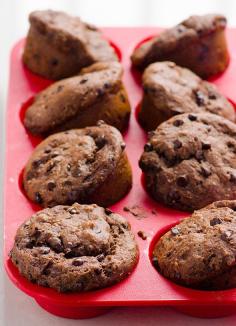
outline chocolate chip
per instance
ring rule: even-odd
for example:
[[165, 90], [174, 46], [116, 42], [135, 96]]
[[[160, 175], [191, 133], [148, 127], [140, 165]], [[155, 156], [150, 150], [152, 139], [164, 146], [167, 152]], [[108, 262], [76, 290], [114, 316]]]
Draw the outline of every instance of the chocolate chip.
[[75, 259], [72, 261], [72, 265], [78, 267], [78, 266], [82, 266], [84, 263], [85, 262], [80, 259]]
[[106, 208], [104, 209], [106, 214], [109, 215], [111, 215], [113, 213], [110, 209]]
[[227, 147], [231, 149], [235, 147], [235, 144], [231, 142], [227, 142]]
[[72, 182], [68, 180], [67, 180], [62, 184], [65, 186], [72, 186]]
[[31, 249], [34, 247], [35, 243], [35, 242], [33, 239], [32, 241], [28, 241], [25, 246], [26, 248]]
[[204, 159], [204, 155], [202, 151], [201, 150], [197, 150], [195, 154], [195, 156], [198, 161], [202, 161]]
[[147, 236], [144, 231], [138, 231], [137, 233], [139, 237], [143, 240], [146, 240], [147, 238]]
[[37, 168], [41, 165], [43, 161], [39, 159], [40, 160], [36, 160], [32, 162], [32, 164], [33, 168]]
[[58, 93], [65, 87], [63, 85], [59, 85], [57, 88], [56, 92]]
[[220, 224], [223, 222], [218, 218], [216, 217], [211, 220], [210, 221], [210, 225], [213, 226], [218, 225], [216, 224]]
[[181, 187], [186, 187], [188, 184], [188, 178], [185, 176], [181, 176], [177, 178], [177, 185]]
[[231, 173], [230, 176], [230, 182], [235, 183], [236, 181], [236, 175], [233, 173]]
[[232, 235], [234, 233], [232, 231], [228, 230], [226, 231], [224, 231], [221, 235], [221, 239], [224, 241], [228, 241]]
[[121, 93], [120, 96], [121, 101], [124, 103], [126, 103], [126, 99], [124, 95]]
[[94, 269], [94, 271], [96, 275], [100, 275], [102, 273], [102, 269], [101, 268], [98, 268]]
[[153, 147], [151, 143], [146, 143], [144, 146], [144, 150], [145, 152], [149, 152], [153, 150]]
[[58, 59], [54, 58], [51, 60], [51, 65], [55, 66], [58, 65], [59, 62]]
[[46, 149], [44, 152], [44, 153], [49, 154], [51, 151], [51, 149]]
[[178, 140], [174, 140], [173, 145], [174, 143], [174, 148], [175, 150], [181, 148], [182, 146], [182, 142], [177, 139]]
[[121, 143], [121, 148], [122, 152], [126, 147], [126, 144], [125, 143]]
[[67, 171], [70, 171], [71, 169], [71, 164], [67, 164]]
[[83, 84], [87, 82], [88, 80], [89, 79], [85, 78], [81, 80], [80, 83], [81, 84]]
[[104, 260], [105, 256], [104, 254], [101, 254], [97, 256], [97, 260], [100, 262]]
[[189, 114], [188, 117], [189, 120], [192, 121], [196, 121], [197, 120], [197, 116], [193, 115], [194, 114]]
[[171, 234], [175, 236], [176, 235], [180, 234], [180, 229], [179, 231], [178, 227], [174, 227], [172, 228], [171, 229]]
[[207, 150], [211, 149], [211, 144], [209, 143], [202, 143], [202, 148], [203, 150]]
[[182, 120], [178, 119], [174, 121], [173, 124], [174, 126], [178, 127], [182, 125], [183, 125], [184, 122]]
[[56, 163], [54, 162], [49, 162], [48, 166], [47, 167], [46, 172], [49, 173], [56, 165]]
[[47, 184], [47, 189], [50, 191], [52, 191], [56, 186], [55, 182], [52, 182], [52, 181]]
[[108, 89], [110, 86], [110, 84], [108, 83], [104, 83], [104, 88]]
[[68, 211], [70, 214], [77, 214], [77, 210], [73, 207], [71, 208], [69, 208]]
[[200, 173], [203, 177], [207, 178], [208, 177], [212, 174], [210, 170], [206, 168], [202, 167], [201, 168]]
[[155, 268], [159, 269], [159, 266], [157, 257], [152, 257], [152, 263]]
[[200, 91], [195, 91], [195, 96], [196, 102], [198, 106], [203, 106], [205, 103], [205, 101], [203, 93]]
[[101, 89], [97, 89], [97, 95], [98, 97], [102, 97], [104, 95], [104, 91]]
[[60, 154], [58, 152], [54, 152], [51, 154], [51, 158], [54, 158], [58, 156]]
[[95, 143], [98, 149], [99, 150], [104, 147], [107, 141], [106, 140], [104, 137], [98, 137], [95, 139]]
[[217, 99], [217, 95], [213, 93], [209, 93], [208, 96], [208, 98], [213, 100]]
[[43, 200], [41, 194], [38, 192], [36, 192], [35, 195], [35, 200], [38, 204], [42, 204], [43, 202]]

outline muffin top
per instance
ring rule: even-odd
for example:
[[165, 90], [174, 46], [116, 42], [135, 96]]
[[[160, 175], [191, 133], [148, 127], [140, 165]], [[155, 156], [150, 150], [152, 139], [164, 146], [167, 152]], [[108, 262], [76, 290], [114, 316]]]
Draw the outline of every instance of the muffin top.
[[205, 111], [223, 116], [230, 120], [235, 121], [235, 112], [233, 107], [227, 99], [219, 93], [215, 85], [203, 80], [188, 69], [178, 66], [172, 62], [158, 62], [150, 65], [145, 69], [142, 80], [143, 80], [143, 87], [145, 94], [147, 94], [153, 105], [157, 107], [158, 110], [162, 110], [165, 115], [170, 115], [170, 116], [187, 112], [194, 113]]
[[114, 171], [123, 151], [125, 147], [121, 134], [117, 129], [100, 122], [98, 126], [72, 130], [55, 134], [48, 137], [36, 147], [25, 167], [23, 177], [23, 185], [27, 195], [30, 199], [45, 207], [60, 204], [71, 204], [78, 200], [81, 203], [88, 202], [91, 194], [95, 192], [98, 187], [102, 185], [109, 175]]
[[159, 35], [154, 37], [150, 40], [143, 43], [137, 48], [134, 51], [131, 57], [133, 64], [143, 70], [146, 66], [154, 61], [158, 61], [158, 58], [163, 59], [167, 55], [172, 52], [179, 50], [181, 48], [186, 47], [189, 43], [196, 42], [200, 38], [206, 35], [219, 30], [225, 29], [227, 21], [225, 17], [221, 15], [213, 14], [206, 15], [200, 16], [195, 15], [190, 17], [174, 27], [166, 30]]
[[122, 86], [121, 78], [123, 73], [123, 70], [121, 64], [117, 62], [107, 62], [105, 63], [99, 62], [81, 70], [80, 74], [74, 77], [67, 78], [54, 83], [36, 96], [32, 104], [26, 111], [24, 119], [24, 126], [33, 133], [40, 134], [44, 134], [50, 131], [64, 126], [69, 121], [85, 111], [88, 108], [102, 101], [110, 94], [114, 94], [119, 91]]
[[202, 208], [210, 203], [214, 201], [225, 199], [232, 199], [236, 198], [236, 125], [228, 120], [214, 114], [208, 113], [200, 113], [196, 114], [186, 114], [178, 115], [161, 124], [155, 131], [150, 133], [150, 137], [149, 142], [145, 145], [144, 150], [139, 163], [141, 168], [147, 177], [146, 182], [147, 188], [155, 199], [160, 201], [172, 207], [184, 210], [192, 210]]
[[76, 203], [72, 206], [56, 206], [52, 208], [45, 209], [36, 213], [27, 221], [20, 226], [15, 237], [15, 243], [11, 252], [11, 258], [22, 274], [30, 280], [44, 286], [48, 286], [63, 292], [68, 291], [86, 291], [107, 286], [117, 282], [121, 280], [130, 273], [137, 261], [138, 255], [138, 249], [128, 222], [123, 217], [108, 210], [95, 205], [80, 205]]
[[71, 16], [63, 12], [50, 10], [44, 10], [42, 11], [35, 11], [30, 14], [29, 19], [30, 23], [42, 34], [47, 37], [51, 44], [60, 50], [60, 51], [68, 54], [72, 51], [79, 54], [81, 50], [81, 43], [84, 46], [83, 51], [87, 50], [87, 55], [96, 60], [94, 61], [117, 61], [118, 59], [113, 48], [109, 45], [108, 41], [103, 38], [101, 32], [95, 27], [89, 24], [82, 22], [80, 18]]
[[216, 279], [224, 278], [227, 273], [235, 267], [236, 263], [235, 257], [236, 255], [236, 201], [225, 201], [227, 200], [214, 203], [200, 210], [196, 211], [189, 217], [183, 220], [160, 238], [155, 247], [153, 253], [154, 261], [160, 272], [166, 277], [177, 283], [191, 287], [206, 289], [212, 285]]

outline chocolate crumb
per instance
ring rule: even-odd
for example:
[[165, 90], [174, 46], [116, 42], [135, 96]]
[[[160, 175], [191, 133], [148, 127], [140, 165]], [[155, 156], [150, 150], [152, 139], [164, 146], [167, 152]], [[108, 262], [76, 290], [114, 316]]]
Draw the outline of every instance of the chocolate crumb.
[[217, 217], [213, 218], [210, 222], [210, 225], [213, 226], [217, 225], [222, 223], [222, 221], [218, 218]]
[[144, 231], [138, 231], [137, 233], [139, 237], [143, 240], [146, 240], [147, 238], [147, 236]]
[[130, 213], [139, 220], [147, 217], [145, 209], [144, 209], [141, 207], [137, 205], [132, 205], [134, 206], [127, 206], [123, 207], [123, 210]]
[[182, 125], [183, 125], [184, 122], [182, 120], [178, 119], [174, 121], [173, 124], [174, 126], [178, 127]]

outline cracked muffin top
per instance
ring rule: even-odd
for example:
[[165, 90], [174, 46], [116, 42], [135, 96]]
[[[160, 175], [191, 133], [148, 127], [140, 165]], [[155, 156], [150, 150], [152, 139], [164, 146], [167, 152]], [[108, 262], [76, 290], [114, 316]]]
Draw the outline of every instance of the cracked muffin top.
[[122, 79], [123, 70], [121, 64], [117, 62], [99, 62], [81, 70], [80, 74], [74, 77], [67, 78], [54, 83], [50, 86], [41, 92], [35, 97], [32, 105], [26, 111], [24, 119], [24, 124], [27, 129], [36, 134], [46, 134], [61, 128], [67, 129], [66, 124], [80, 117], [80, 115], [86, 112], [90, 107], [100, 103], [103, 105], [103, 102], [112, 94], [116, 94], [122, 87]]
[[112, 174], [116, 168], [125, 148], [125, 144], [119, 131], [115, 128], [105, 124], [101, 121], [98, 126], [84, 128], [71, 130], [51, 135], [38, 145], [32, 154], [24, 169], [23, 178], [23, 186], [28, 197], [35, 202], [45, 207], [52, 206], [59, 204], [72, 204], [77, 201], [81, 203], [90, 203], [90, 198], [96, 191], [107, 179]]
[[216, 202], [200, 210], [196, 211], [188, 218], [186, 218], [162, 236], [155, 246], [153, 254], [153, 261], [158, 270], [166, 277], [179, 284], [195, 288], [204, 289], [222, 289], [231, 288], [236, 286], [236, 262], [235, 258], [236, 252], [236, 200], [232, 201], [222, 201]]
[[172, 62], [158, 62], [150, 65], [146, 68], [142, 77], [144, 93], [148, 97], [152, 104], [160, 113], [170, 117], [177, 114], [186, 113], [198, 113], [206, 111], [220, 115], [232, 121], [235, 121], [235, 113], [234, 108], [228, 100], [224, 96], [220, 94], [216, 86], [202, 79], [188, 69], [178, 66]]
[[206, 15], [200, 16], [197, 15], [191, 16], [174, 27], [164, 31], [158, 35], [143, 43], [138, 47], [134, 51], [131, 57], [132, 63], [140, 69], [144, 69], [146, 67], [151, 63], [158, 61], [167, 60], [168, 56], [173, 54], [182, 49], [187, 47], [189, 44], [193, 44], [199, 41], [201, 38], [214, 32], [224, 30], [227, 22], [225, 17], [221, 15], [213, 14]]
[[15, 243], [10, 254], [12, 260], [19, 270], [21, 274], [31, 281], [43, 286], [51, 287], [61, 292], [72, 291], [86, 291], [104, 287], [119, 282], [131, 272], [137, 262], [138, 256], [138, 249], [129, 225], [125, 218], [109, 210], [95, 205], [80, 205], [76, 203], [72, 206], [56, 206], [52, 208], [45, 209], [36, 213], [27, 221], [20, 226], [15, 237]]
[[192, 210], [201, 208], [217, 200], [230, 199], [236, 199], [236, 125], [230, 121], [214, 114], [208, 113], [200, 113], [198, 114], [186, 114], [178, 115], [161, 124], [155, 131], [149, 134], [150, 138], [144, 148], [144, 152], [141, 157], [139, 164], [145, 175], [146, 188], [155, 199], [172, 207], [184, 210]]

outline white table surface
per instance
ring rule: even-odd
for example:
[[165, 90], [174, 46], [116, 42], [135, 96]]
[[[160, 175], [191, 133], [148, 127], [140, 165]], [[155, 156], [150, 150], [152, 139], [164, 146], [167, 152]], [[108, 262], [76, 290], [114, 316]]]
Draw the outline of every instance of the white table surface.
[[[1, 150], [0, 171], [1, 181], [3, 176], [4, 148], [4, 118], [8, 76], [8, 65], [10, 48], [18, 39], [26, 34], [28, 26], [27, 16], [30, 12], [37, 9], [57, 9], [66, 11], [72, 14], [80, 16], [84, 20], [102, 26], [170, 26], [177, 23], [192, 14], [202, 14], [210, 12], [218, 12], [226, 15], [230, 26], [236, 26], [236, 0], [135, 0], [37, 0], [0, 0], [0, 86], [0, 92]], [[44, 311], [31, 299], [12, 285], [6, 276], [1, 263], [0, 270], [0, 326], [38, 326], [61, 325], [65, 326], [76, 325], [136, 325], [174, 325], [178, 326], [187, 325], [208, 325], [231, 326], [236, 325], [236, 315], [219, 319], [199, 319], [186, 316], [177, 312], [170, 308], [158, 308], [154, 307], [140, 308], [117, 308], [105, 315], [90, 320], [70, 320], [56, 317]], [[2, 195], [0, 196], [0, 204], [2, 209]]]

